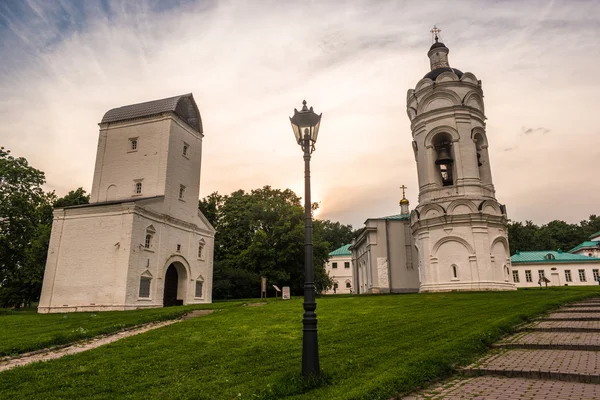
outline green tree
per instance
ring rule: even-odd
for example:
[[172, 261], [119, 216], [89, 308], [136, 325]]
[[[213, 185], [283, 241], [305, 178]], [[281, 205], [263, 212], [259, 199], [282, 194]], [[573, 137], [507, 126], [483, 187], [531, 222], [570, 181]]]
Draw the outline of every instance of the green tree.
[[337, 221], [323, 220], [315, 220], [314, 223], [315, 229], [322, 229], [323, 238], [328, 244], [329, 251], [332, 251], [346, 244], [350, 244], [353, 239], [355, 238], [353, 229], [351, 225], [344, 225]]
[[[291, 287], [292, 293], [299, 294], [303, 293], [304, 273], [304, 230], [303, 207], [300, 199], [291, 189], [279, 190], [267, 186], [247, 193], [242, 189], [225, 196], [214, 193], [201, 200], [199, 206], [217, 230], [215, 241], [214, 286], [213, 297], [220, 298], [256, 297], [259, 293], [259, 276], [266, 276], [269, 283]], [[323, 268], [328, 256], [329, 244], [324, 239], [319, 229], [315, 229], [313, 237], [315, 280], [318, 290], [332, 283]]]
[[23, 303], [29, 304], [34, 299], [32, 294], [36, 290], [28, 287], [28, 282], [37, 282], [36, 274], [31, 265], [39, 237], [38, 231], [44, 207], [48, 205], [49, 196], [41, 189], [45, 181], [44, 173], [30, 166], [25, 158], [16, 158], [10, 155], [10, 151], [6, 150], [2, 147], [0, 151], [0, 306], [18, 306]]
[[72, 206], [80, 205], [89, 204], [90, 197], [82, 187], [79, 187], [78, 189], [70, 191], [67, 195], [54, 201], [53, 208], [62, 208]]

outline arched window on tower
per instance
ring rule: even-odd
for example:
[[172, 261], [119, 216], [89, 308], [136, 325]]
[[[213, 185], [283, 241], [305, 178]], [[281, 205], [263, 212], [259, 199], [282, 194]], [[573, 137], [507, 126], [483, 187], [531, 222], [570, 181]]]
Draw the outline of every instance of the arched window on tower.
[[454, 160], [452, 154], [452, 144], [450, 136], [446, 134], [439, 134], [434, 140], [435, 156], [435, 163], [440, 174], [442, 186], [450, 186], [454, 184], [453, 175], [453, 166]]
[[489, 162], [489, 158], [487, 142], [484, 132], [478, 132], [474, 134], [473, 138], [475, 145], [477, 161], [479, 177], [483, 185], [488, 185], [492, 184], [491, 173]]

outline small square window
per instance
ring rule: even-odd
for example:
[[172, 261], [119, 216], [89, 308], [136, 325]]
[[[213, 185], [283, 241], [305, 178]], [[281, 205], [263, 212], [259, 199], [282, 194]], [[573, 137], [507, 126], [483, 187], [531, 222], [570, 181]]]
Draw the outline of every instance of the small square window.
[[180, 185], [179, 192], [179, 199], [182, 200], [184, 199], [185, 194], [186, 186], [182, 185]]
[[183, 156], [188, 156], [189, 150], [189, 146], [190, 148], [189, 144], [185, 143], [184, 142], [183, 149]]
[[203, 281], [198, 280], [196, 281], [195, 292], [195, 297], [199, 298], [203, 297]]
[[176, 247], [177, 251], [177, 252], [181, 252], [181, 245], [179, 244], [178, 243]]
[[332, 268], [335, 269], [337, 269], [337, 262], [333, 262], [332, 264]]
[[344, 268], [350, 268], [350, 262], [344, 262]]
[[130, 138], [129, 141], [129, 151], [136, 151], [138, 147], [138, 142], [137, 138]]

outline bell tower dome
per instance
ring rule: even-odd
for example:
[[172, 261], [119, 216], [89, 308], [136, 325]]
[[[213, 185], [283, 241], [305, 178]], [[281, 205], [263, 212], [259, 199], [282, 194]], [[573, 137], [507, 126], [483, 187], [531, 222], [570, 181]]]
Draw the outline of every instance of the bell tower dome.
[[407, 93], [407, 111], [411, 124], [414, 152], [417, 165], [419, 189], [419, 204], [411, 214], [411, 227], [417, 249], [422, 291], [475, 290], [514, 290], [510, 268], [510, 256], [507, 237], [507, 219], [505, 207], [496, 201], [489, 160], [482, 86], [474, 74], [451, 67], [448, 58], [449, 48], [439, 41], [439, 29], [435, 26], [432, 31], [435, 40], [428, 52], [431, 70]]

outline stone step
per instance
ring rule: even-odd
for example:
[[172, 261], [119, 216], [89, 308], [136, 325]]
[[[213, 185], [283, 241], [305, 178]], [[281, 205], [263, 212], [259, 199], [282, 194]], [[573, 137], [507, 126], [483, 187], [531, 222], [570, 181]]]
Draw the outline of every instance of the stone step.
[[566, 307], [562, 308], [556, 312], [567, 313], [594, 313], [599, 314], [600, 312], [600, 306], [596, 306], [598, 307], [572, 307], [570, 308]]
[[561, 311], [551, 313], [537, 320], [550, 321], [571, 321], [575, 320], [582, 321], [600, 321], [600, 313], [565, 313]]
[[600, 332], [600, 321], [591, 321], [569, 320], [562, 321], [546, 320], [540, 320], [527, 325], [524, 325], [516, 330], [520, 332], [524, 331], [567, 332]]
[[600, 385], [576, 382], [551, 381], [516, 378], [511, 378], [500, 376], [482, 376], [467, 379], [461, 378], [433, 387], [420, 393], [403, 398], [403, 400], [435, 400], [439, 399], [450, 400], [458, 399], [497, 400], [522, 400], [545, 399], [580, 400], [600, 399]]
[[506, 338], [491, 347], [508, 348], [537, 349], [574, 350], [600, 351], [600, 335], [594, 332], [521, 332]]
[[582, 308], [587, 307], [591, 307], [600, 308], [600, 302], [594, 302], [590, 303], [577, 303], [569, 304], [562, 307], [565, 308], [577, 308], [581, 307]]
[[463, 369], [463, 373], [468, 376], [491, 375], [499, 375], [531, 379], [541, 379], [600, 384], [600, 356], [597, 352], [591, 351], [565, 350], [538, 350], [513, 349], [509, 350], [502, 350], [492, 354]]

